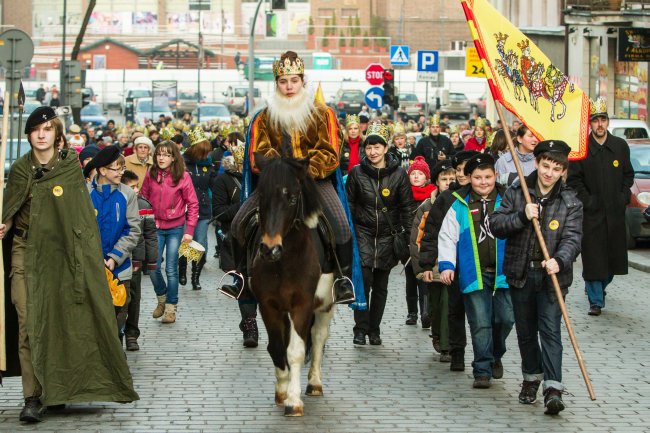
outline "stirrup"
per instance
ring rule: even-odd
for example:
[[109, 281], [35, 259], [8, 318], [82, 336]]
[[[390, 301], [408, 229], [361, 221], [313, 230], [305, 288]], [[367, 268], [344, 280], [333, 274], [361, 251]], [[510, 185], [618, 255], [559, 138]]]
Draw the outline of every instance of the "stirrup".
[[344, 275], [341, 276], [335, 279], [332, 285], [331, 290], [333, 302], [335, 304], [337, 303], [336, 298], [335, 287], [337, 283], [338, 282], [347, 280], [350, 284], [352, 288], [353, 298], [349, 300], [344, 300], [343, 304], [344, 303], [347, 304], [352, 303], [356, 301], [355, 288], [354, 284], [350, 278]]
[[[245, 280], [244, 275], [234, 270], [224, 273], [224, 274], [219, 281], [218, 285], [219, 287], [218, 291], [224, 295], [232, 299], [238, 300], [242, 293], [244, 289], [245, 284]], [[239, 292], [236, 297], [232, 296], [231, 294], [226, 292], [221, 289], [223, 280], [227, 275], [233, 275], [238, 277], [242, 282], [241, 288]]]

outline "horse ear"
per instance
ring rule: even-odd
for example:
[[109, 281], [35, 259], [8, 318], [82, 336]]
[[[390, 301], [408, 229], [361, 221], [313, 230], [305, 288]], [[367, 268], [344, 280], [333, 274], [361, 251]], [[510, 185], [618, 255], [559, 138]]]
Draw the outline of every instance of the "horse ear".
[[270, 158], [268, 158], [261, 153], [259, 152], [254, 152], [253, 154], [255, 166], [261, 171], [266, 166], [267, 166], [270, 161]]

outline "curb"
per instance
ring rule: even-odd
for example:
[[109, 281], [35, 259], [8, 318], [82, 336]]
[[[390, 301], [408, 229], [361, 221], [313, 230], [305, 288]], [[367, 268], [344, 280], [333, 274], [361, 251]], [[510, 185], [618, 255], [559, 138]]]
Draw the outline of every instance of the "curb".
[[650, 273], [650, 261], [641, 255], [628, 250], [628, 260], [629, 266], [635, 269], [639, 270], [643, 272]]

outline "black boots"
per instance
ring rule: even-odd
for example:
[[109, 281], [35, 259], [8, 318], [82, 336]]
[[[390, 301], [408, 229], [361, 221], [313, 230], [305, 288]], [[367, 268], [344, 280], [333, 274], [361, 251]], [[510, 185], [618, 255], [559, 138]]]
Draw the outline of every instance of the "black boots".
[[258, 339], [259, 337], [257, 324], [255, 318], [248, 318], [241, 321], [239, 327], [243, 334], [243, 346], [249, 348], [254, 348], [258, 346]]
[[202, 270], [205, 263], [205, 256], [202, 257], [198, 264], [192, 261], [191, 279], [192, 289], [195, 290], [201, 290], [202, 288], [199, 281]]
[[350, 240], [344, 244], [336, 244], [336, 254], [340, 268], [341, 275], [338, 276], [334, 283], [334, 303], [339, 304], [349, 304], [355, 301], [355, 296], [351, 280], [352, 264], [352, 241]]
[[45, 409], [42, 404], [38, 397], [29, 397], [25, 399], [25, 403], [23, 408], [19, 416], [20, 421], [25, 422], [32, 423], [41, 422], [42, 420]]
[[186, 285], [187, 281], [186, 270], [187, 272], [187, 258], [183, 256], [179, 257], [178, 261], [179, 279], [179, 284], [183, 286]]

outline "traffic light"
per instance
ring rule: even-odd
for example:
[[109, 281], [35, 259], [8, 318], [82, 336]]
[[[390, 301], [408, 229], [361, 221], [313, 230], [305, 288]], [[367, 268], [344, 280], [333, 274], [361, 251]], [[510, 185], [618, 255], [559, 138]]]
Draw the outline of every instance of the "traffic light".
[[394, 69], [385, 69], [383, 79], [384, 77], [384, 81], [383, 88], [384, 92], [383, 101], [385, 106], [395, 107], [396, 103], [395, 91], [394, 80]]
[[82, 100], [81, 95], [81, 89], [82, 85], [81, 81], [81, 66], [79, 61], [73, 61], [70, 60], [61, 62], [61, 67], [64, 80], [64, 89], [63, 93], [64, 99], [63, 104], [76, 107], [81, 107]]
[[286, 0], [271, 0], [271, 9], [274, 10], [286, 10]]

